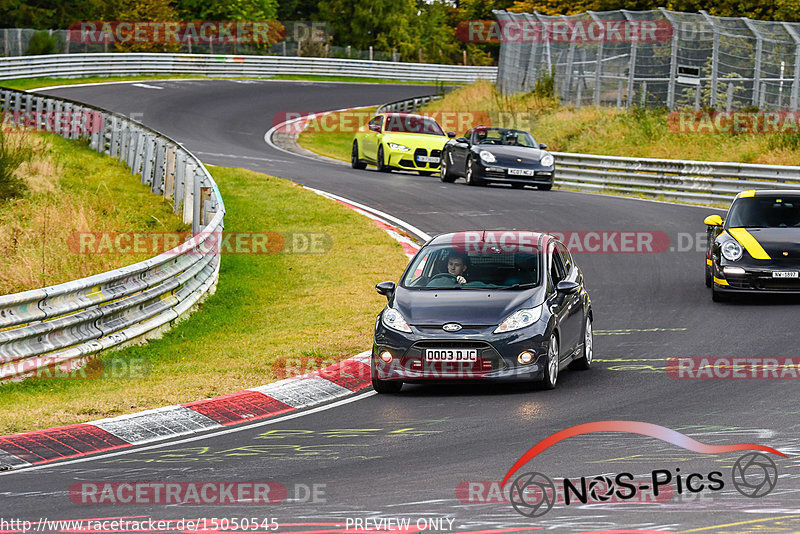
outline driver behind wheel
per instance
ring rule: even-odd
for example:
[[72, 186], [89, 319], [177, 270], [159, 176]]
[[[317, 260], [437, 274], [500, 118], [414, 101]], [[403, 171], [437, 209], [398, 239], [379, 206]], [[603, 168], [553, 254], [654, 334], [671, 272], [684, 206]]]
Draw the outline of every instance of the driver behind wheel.
[[466, 255], [456, 252], [451, 252], [448, 258], [448, 273], [454, 276], [459, 284], [465, 284], [467, 281], [464, 275], [468, 268]]

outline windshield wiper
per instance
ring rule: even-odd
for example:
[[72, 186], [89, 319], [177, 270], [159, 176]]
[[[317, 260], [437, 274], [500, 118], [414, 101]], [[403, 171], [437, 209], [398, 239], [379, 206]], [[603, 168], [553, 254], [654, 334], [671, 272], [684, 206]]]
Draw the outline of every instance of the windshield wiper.
[[517, 283], [510, 286], [502, 288], [502, 289], [506, 290], [517, 289], [526, 289], [535, 287], [539, 284], [535, 283], [527, 283], [523, 284]]

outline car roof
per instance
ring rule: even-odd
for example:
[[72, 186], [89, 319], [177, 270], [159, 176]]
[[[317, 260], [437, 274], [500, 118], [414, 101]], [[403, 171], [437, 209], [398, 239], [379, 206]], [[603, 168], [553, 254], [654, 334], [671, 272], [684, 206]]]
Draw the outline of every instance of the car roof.
[[529, 234], [531, 238], [536, 240], [537, 245], [542, 245], [545, 238], [557, 240], [556, 236], [542, 232], [522, 230], [468, 230], [443, 234], [438, 235], [426, 243], [426, 246], [433, 245], [452, 244], [455, 237], [462, 237], [466, 234], [475, 234], [474, 237], [480, 234], [480, 239], [475, 243], [480, 243], [485, 242], [485, 238], [486, 234], [493, 234], [496, 239], [499, 233], [501, 235], [506, 233], [517, 234], [522, 233]]
[[786, 195], [800, 195], [800, 189], [763, 189], [759, 190], [750, 190], [742, 191], [738, 193], [736, 198], [744, 198], [756, 196], [756, 197], [763, 196]]
[[399, 117], [410, 117], [429, 118], [433, 118], [424, 115], [412, 113], [402, 112], [386, 112], [378, 114], [388, 117], [394, 116]]

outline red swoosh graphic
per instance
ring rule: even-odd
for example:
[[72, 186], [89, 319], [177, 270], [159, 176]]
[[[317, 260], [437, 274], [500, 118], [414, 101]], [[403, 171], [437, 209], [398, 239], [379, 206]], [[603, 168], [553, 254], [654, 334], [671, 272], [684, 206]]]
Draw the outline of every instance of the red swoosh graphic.
[[702, 443], [674, 430], [656, 424], [633, 421], [616, 421], [612, 420], [581, 424], [560, 431], [542, 440], [526, 452], [510, 469], [501, 483], [503, 487], [515, 472], [534, 457], [548, 448], [566, 439], [580, 435], [601, 432], [621, 432], [645, 435], [670, 443], [691, 451], [704, 454], [711, 454], [724, 453], [745, 450], [757, 450], [779, 455], [785, 457], [786, 455], [770, 447], [754, 444], [710, 445]]

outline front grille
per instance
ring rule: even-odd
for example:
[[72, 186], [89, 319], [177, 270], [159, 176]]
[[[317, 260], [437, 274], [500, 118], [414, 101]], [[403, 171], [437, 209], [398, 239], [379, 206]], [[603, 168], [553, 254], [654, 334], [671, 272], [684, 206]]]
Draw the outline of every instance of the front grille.
[[405, 167], [414, 168], [415, 166], [414, 162], [411, 161], [406, 159], [402, 159], [399, 163], [400, 166]]
[[487, 170], [485, 170], [484, 173], [487, 178], [504, 178], [507, 176], [506, 175], [505, 171]]
[[422, 168], [427, 166], [427, 163], [418, 161], [418, 156], [423, 156], [423, 157], [428, 155], [427, 150], [420, 148], [419, 148], [415, 150], [414, 155], [414, 161], [417, 167], [418, 167]]
[[800, 279], [774, 278], [761, 278], [756, 281], [757, 288], [767, 290], [791, 290], [800, 291]]

